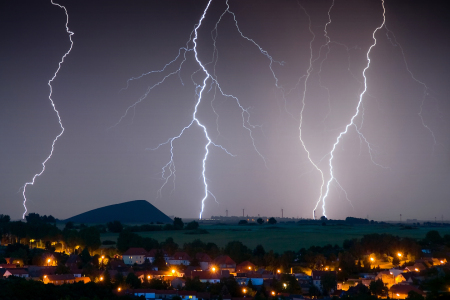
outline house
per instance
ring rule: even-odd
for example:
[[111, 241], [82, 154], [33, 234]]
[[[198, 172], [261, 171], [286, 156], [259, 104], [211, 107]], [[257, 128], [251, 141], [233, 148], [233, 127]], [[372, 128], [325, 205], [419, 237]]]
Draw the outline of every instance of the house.
[[62, 274], [58, 275], [45, 275], [43, 279], [43, 282], [46, 284], [63, 285], [61, 284], [74, 283], [75, 281], [75, 277], [72, 275], [74, 274]]
[[248, 272], [244, 273], [237, 273], [235, 277], [236, 282], [240, 285], [248, 285], [250, 280], [251, 280], [253, 286], [262, 286], [264, 281], [264, 280], [261, 274], [254, 272]]
[[[334, 271], [312, 271], [312, 277], [313, 283], [321, 292], [322, 290], [322, 280], [323, 276], [330, 275], [334, 275], [332, 276], [336, 277], [336, 272]], [[332, 292], [337, 289], [336, 288], [336, 287], [333, 288], [331, 292]]]
[[191, 273], [191, 278], [195, 278], [198, 277], [201, 282], [206, 283], [204, 282], [216, 283], [220, 282], [220, 280], [222, 277], [220, 273], [219, 272], [203, 271], [194, 271], [192, 272]]
[[200, 252], [196, 254], [195, 258], [198, 260], [200, 268], [205, 271], [206, 270], [208, 270], [211, 266], [212, 261], [210, 257], [210, 256], [205, 253], [202, 253]]
[[143, 264], [147, 255], [148, 255], [147, 251], [143, 248], [129, 248], [122, 256], [124, 263], [128, 265], [139, 264]]
[[0, 264], [0, 268], [8, 268], [8, 269], [12, 268], [16, 268], [16, 264], [10, 264], [6, 263], [8, 264]]
[[24, 278], [28, 278], [29, 276], [29, 274], [27, 270], [20, 268], [13, 268], [9, 269], [6, 269], [6, 270], [3, 275], [4, 278], [8, 278], [10, 276], [14, 276]]
[[184, 279], [177, 277], [171, 280], [171, 286], [176, 289], [180, 289], [184, 287], [185, 286], [185, 282], [186, 282]]
[[186, 252], [177, 252], [172, 255], [174, 256], [169, 257], [168, 261], [167, 261], [169, 265], [182, 265], [187, 266], [190, 264], [191, 258]]
[[236, 266], [236, 273], [245, 273], [251, 271], [256, 271], [256, 266], [252, 263], [249, 261], [245, 261], [237, 265]]
[[420, 262], [416, 262], [413, 266], [407, 266], [405, 269], [410, 272], [420, 272], [426, 270], [426, 268], [424, 264], [425, 263]]
[[393, 274], [389, 271], [380, 271], [377, 275], [375, 279], [376, 280], [377, 280], [381, 279], [385, 285], [389, 288], [390, 287], [396, 283]]
[[389, 290], [389, 294], [390, 298], [397, 299], [406, 299], [408, 296], [409, 291], [413, 291], [419, 294], [420, 295], [425, 296], [426, 294], [422, 291], [415, 287], [410, 285], [401, 285], [397, 284], [392, 286]]
[[220, 269], [223, 270], [227, 270], [230, 272], [235, 272], [236, 268], [236, 263], [227, 255], [221, 255], [223, 256], [218, 256], [214, 261], [215, 265]]
[[65, 264], [69, 269], [73, 269], [77, 268], [81, 261], [81, 259], [78, 255], [74, 254], [71, 254], [67, 260]]
[[142, 272], [144, 273], [139, 273], [137, 274], [138, 278], [140, 278], [143, 283], [144, 281], [145, 280], [157, 279], [164, 280], [172, 280], [174, 276], [170, 271], [156, 271], [151, 270], [147, 271]]
[[57, 259], [53, 253], [45, 253], [43, 254], [42, 255], [43, 265], [46, 266], [57, 266]]
[[168, 290], [164, 290], [144, 289], [134, 289], [129, 291], [130, 294], [133, 295], [137, 297], [144, 296], [146, 300], [161, 299], [171, 299], [175, 296], [179, 296], [183, 300], [197, 300], [197, 292], [193, 291], [188, 291]]
[[169, 256], [165, 251], [156, 249], [152, 249], [147, 253], [146, 257], [149, 261], [150, 263], [154, 263], [156, 254], [162, 252], [165, 262], [168, 263], [170, 257]]

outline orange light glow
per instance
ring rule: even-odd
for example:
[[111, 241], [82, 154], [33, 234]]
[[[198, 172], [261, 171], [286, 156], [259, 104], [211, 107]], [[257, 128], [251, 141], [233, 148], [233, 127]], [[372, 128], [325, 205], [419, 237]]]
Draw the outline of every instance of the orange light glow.
[[278, 268], [277, 273], [281, 273], [281, 270], [279, 269]]
[[399, 252], [397, 255], [399, 256], [397, 257], [402, 257], [402, 253]]

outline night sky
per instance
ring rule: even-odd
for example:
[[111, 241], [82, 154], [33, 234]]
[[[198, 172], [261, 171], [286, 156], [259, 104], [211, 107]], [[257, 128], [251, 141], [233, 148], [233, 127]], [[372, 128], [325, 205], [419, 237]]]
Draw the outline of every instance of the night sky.
[[[197, 48], [199, 60], [217, 80], [223, 92], [235, 96], [250, 115], [244, 114], [244, 123], [252, 132], [243, 127], [242, 111], [234, 98], [222, 96], [214, 83], [208, 80], [196, 116], [206, 127], [211, 140], [227, 149], [234, 157], [211, 144], [206, 165], [207, 184], [212, 195], [205, 200], [204, 219], [214, 215], [243, 215], [282, 216], [311, 218], [320, 193], [321, 176], [308, 159], [299, 139], [299, 128], [305, 82], [311, 56], [317, 59], [310, 70], [303, 113], [302, 136], [311, 158], [329, 179], [329, 154], [337, 138], [355, 113], [364, 84], [363, 71], [367, 64], [366, 54], [373, 42], [372, 33], [383, 21], [381, 0], [335, 0], [327, 30], [331, 42], [327, 51], [324, 33], [331, 1], [230, 0], [229, 4], [243, 34], [252, 39], [273, 58], [272, 68], [278, 83], [270, 68], [270, 60], [251, 42], [241, 37], [230, 12], [223, 15], [216, 32], [212, 32], [226, 7], [225, 0], [213, 0], [198, 31]], [[160, 69], [177, 57], [181, 47], [193, 48], [193, 32], [208, 2], [199, 0], [111, 1], [59, 0], [67, 8], [74, 45], [53, 82], [53, 100], [60, 113], [65, 132], [56, 143], [54, 153], [34, 185], [27, 187], [28, 211], [64, 219], [97, 207], [145, 198], [168, 215], [189, 218], [199, 217], [203, 195], [202, 162], [207, 141], [202, 128], [194, 124], [174, 143], [175, 183], [171, 177], [158, 196], [158, 191], [164, 183], [161, 170], [170, 160], [170, 144], [151, 150], [176, 135], [190, 123], [205, 74], [195, 60], [194, 51], [188, 51], [181, 70], [150, 91], [145, 99], [121, 119], [128, 107], [140, 99], [148, 89], [179, 68], [182, 57], [159, 73], [153, 73], [127, 83], [127, 79]], [[370, 144], [372, 151], [352, 125], [336, 147], [333, 162], [333, 174], [346, 193], [333, 180], [326, 202], [326, 217], [336, 219], [349, 216], [379, 220], [420, 219], [450, 219], [450, 59], [450, 14], [439, 1], [386, 0], [386, 26], [376, 32], [377, 44], [370, 53], [370, 68], [366, 71], [367, 87], [355, 124]], [[24, 211], [21, 187], [42, 169], [41, 164], [50, 153], [52, 141], [61, 129], [50, 102], [48, 83], [70, 45], [64, 10], [48, 1], [7, 1], [0, 3], [0, 213], [19, 219]], [[323, 215], [320, 203], [316, 216]]]

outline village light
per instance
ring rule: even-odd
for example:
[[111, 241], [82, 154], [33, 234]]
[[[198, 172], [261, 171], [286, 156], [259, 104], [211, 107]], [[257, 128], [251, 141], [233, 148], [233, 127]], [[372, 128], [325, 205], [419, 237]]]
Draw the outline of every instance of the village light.
[[251, 270], [251, 267], [249, 265], [248, 269]]
[[417, 268], [414, 269], [416, 270], [414, 271], [419, 272], [419, 269]]
[[281, 273], [281, 270], [279, 269], [278, 268], [277, 273]]
[[402, 253], [399, 252], [397, 255], [399, 256], [397, 257], [402, 257]]
[[275, 291], [272, 291], [272, 295], [275, 296]]
[[373, 263], [374, 259], [372, 256], [370, 259]]
[[215, 272], [216, 270], [216, 268], [214, 267], [212, 267], [212, 271]]
[[325, 269], [327, 272], [329, 268], [327, 267]]
[[118, 289], [119, 293], [121, 290], [120, 286]]
[[150, 275], [148, 275], [148, 279], [150, 280]]
[[442, 260], [439, 262], [442, 264], [444, 264], [444, 261]]
[[244, 287], [243, 292], [244, 293], [248, 292], [247, 291]]
[[100, 281], [103, 281], [103, 277], [100, 277]]
[[175, 273], [175, 269], [173, 269], [171, 271], [173, 275]]

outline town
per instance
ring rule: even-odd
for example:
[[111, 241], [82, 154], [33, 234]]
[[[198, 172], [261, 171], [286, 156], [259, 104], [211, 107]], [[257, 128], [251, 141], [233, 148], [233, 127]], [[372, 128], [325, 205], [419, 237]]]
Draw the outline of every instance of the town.
[[[179, 246], [169, 233], [179, 230], [201, 230], [200, 222], [192, 221], [186, 224], [179, 218], [174, 218], [172, 224], [145, 224], [138, 226], [126, 226], [117, 220], [103, 225], [88, 226], [66, 222], [61, 230], [54, 217], [29, 213], [26, 218], [26, 222], [10, 220], [9, 216], [0, 214], [0, 231], [2, 235], [0, 251], [0, 299], [191, 299], [195, 300], [224, 299], [236, 300], [301, 299], [448, 299], [450, 287], [450, 265], [447, 260], [450, 254], [450, 235], [441, 236], [438, 230], [429, 230], [422, 239], [402, 238], [388, 234], [372, 233], [357, 239], [344, 240], [343, 245], [316, 246], [277, 253], [260, 245], [251, 250], [242, 241], [231, 241], [221, 248], [214, 243], [197, 239]], [[138, 234], [159, 227], [166, 229], [167, 237], [163, 242]], [[101, 242], [100, 235], [106, 232], [118, 233], [117, 242], [108, 240]], [[271, 224], [276, 224], [276, 218], [271, 218]]]

